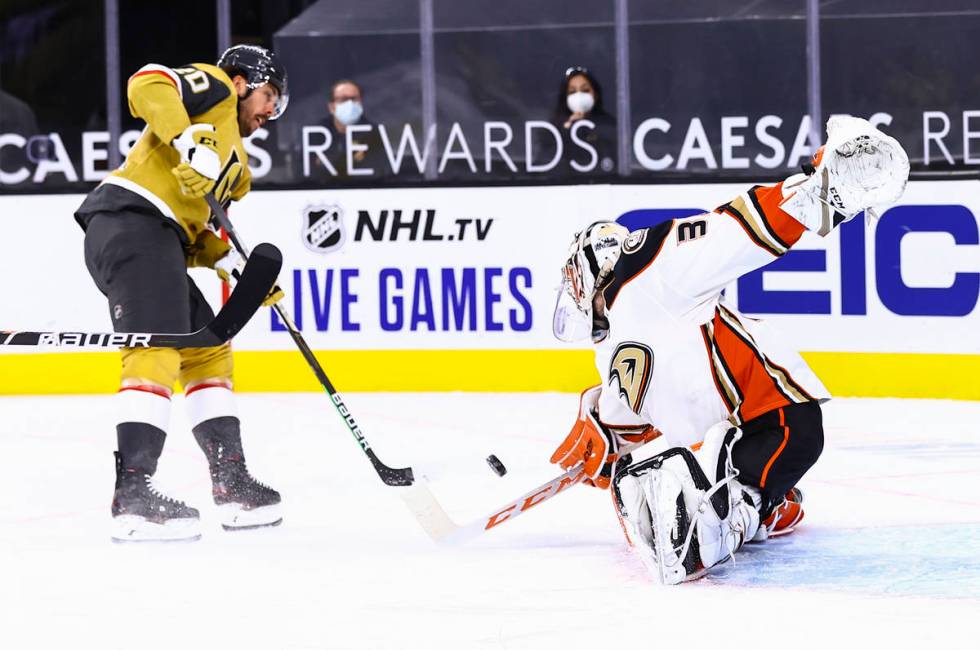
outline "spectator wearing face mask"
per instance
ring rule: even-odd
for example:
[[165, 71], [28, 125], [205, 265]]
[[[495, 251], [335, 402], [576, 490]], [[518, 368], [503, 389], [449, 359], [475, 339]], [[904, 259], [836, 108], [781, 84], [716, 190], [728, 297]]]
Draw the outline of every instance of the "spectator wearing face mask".
[[562, 168], [574, 174], [607, 174], [615, 172], [616, 148], [616, 120], [604, 107], [600, 83], [588, 69], [577, 65], [566, 69], [561, 82], [552, 121], [562, 134], [564, 148]]
[[[336, 173], [336, 178], [347, 180], [358, 180], [371, 181], [384, 175], [386, 163], [377, 127], [365, 117], [360, 86], [350, 79], [342, 79], [331, 85], [330, 98], [327, 105], [330, 114], [323, 124], [333, 137], [326, 156]], [[333, 172], [322, 165], [317, 166], [323, 167], [323, 173], [334, 177]]]

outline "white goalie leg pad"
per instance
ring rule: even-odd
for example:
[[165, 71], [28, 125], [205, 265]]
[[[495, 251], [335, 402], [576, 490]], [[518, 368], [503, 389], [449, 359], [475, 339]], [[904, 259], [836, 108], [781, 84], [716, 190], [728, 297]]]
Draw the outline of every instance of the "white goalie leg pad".
[[757, 491], [753, 488], [740, 485], [737, 480], [731, 480], [727, 487], [730, 497], [728, 515], [721, 518], [713, 508], [706, 509], [697, 520], [697, 529], [700, 548], [700, 558], [706, 569], [731, 558], [734, 562], [734, 554], [748, 541], [752, 541], [758, 533], [760, 524], [758, 505], [761, 500]]
[[644, 478], [630, 474], [624, 474], [615, 484], [615, 495], [622, 521], [628, 538], [637, 553], [649, 571], [653, 574], [659, 573], [660, 566], [656, 556], [656, 551], [653, 536], [653, 525], [651, 517], [651, 511], [647, 503], [647, 494], [644, 488]]
[[635, 551], [653, 576], [663, 584], [676, 584], [699, 577], [705, 571], [699, 555], [695, 516], [703, 492], [695, 483], [695, 476], [699, 477], [700, 487], [705, 487], [707, 482], [690, 451], [682, 448], [674, 448], [617, 474], [614, 487], [624, 524]]
[[744, 487], [736, 480], [737, 472], [731, 464], [731, 449], [742, 433], [724, 421], [708, 431], [701, 449], [696, 455], [685, 448], [675, 448], [619, 473], [614, 482], [614, 489], [627, 532], [643, 562], [655, 577], [664, 584], [675, 584], [700, 577], [710, 568], [730, 558], [747, 541], [754, 537], [759, 527], [759, 494], [754, 489]]
[[737, 480], [738, 472], [732, 461], [732, 449], [742, 435], [741, 430], [731, 426], [728, 421], [722, 421], [709, 429], [705, 434], [703, 446], [694, 454], [712, 486], [702, 496], [697, 523], [701, 561], [707, 569], [733, 556], [735, 552], [746, 542], [754, 538], [760, 525], [759, 510], [761, 498], [757, 490], [749, 486], [744, 486]]
[[877, 218], [885, 209], [899, 200], [906, 186], [910, 169], [908, 156], [898, 141], [877, 129], [866, 120], [847, 115], [833, 116], [827, 123], [828, 138], [819, 162], [812, 175], [796, 174], [783, 182], [784, 200], [780, 207], [809, 229], [824, 237], [837, 225], [864, 211], [872, 218]]
[[693, 483], [692, 475], [680, 457], [675, 457], [673, 467], [665, 466], [661, 469], [652, 471], [644, 477], [643, 486], [650, 510], [655, 543], [654, 552], [657, 569], [655, 576], [664, 584], [676, 584], [699, 577], [703, 574], [703, 567], [700, 563], [695, 521], [691, 517], [697, 510], [698, 491]]

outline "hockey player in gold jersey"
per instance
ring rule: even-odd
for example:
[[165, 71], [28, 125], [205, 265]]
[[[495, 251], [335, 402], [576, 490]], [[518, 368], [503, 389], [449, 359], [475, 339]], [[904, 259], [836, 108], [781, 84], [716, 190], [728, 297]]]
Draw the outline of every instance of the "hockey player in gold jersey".
[[[224, 52], [216, 65], [198, 63], [176, 68], [147, 64], [129, 78], [127, 91], [130, 113], [146, 122], [146, 127], [123, 164], [90, 193], [74, 216], [85, 231], [85, 262], [98, 288], [107, 296], [113, 327], [118, 331], [191, 332], [213, 318], [211, 308], [185, 269], [196, 266], [213, 268], [227, 281], [243, 260], [209, 226], [210, 211], [203, 197], [210, 192], [223, 204], [243, 198], [252, 183], [242, 139], [281, 115], [288, 103], [287, 73], [274, 54], [258, 46], [238, 45]], [[122, 349], [122, 375], [118, 401], [116, 480], [112, 509], [115, 540], [194, 539], [200, 536], [199, 511], [156, 491], [152, 482], [168, 429], [171, 395], [177, 381], [183, 386], [188, 417], [195, 437], [209, 462], [214, 498], [226, 530], [280, 524], [280, 494], [252, 478], [246, 467], [232, 389], [232, 356], [229, 344], [212, 348], [190, 349], [134, 348]], [[265, 301], [273, 305], [283, 294], [276, 288]]]

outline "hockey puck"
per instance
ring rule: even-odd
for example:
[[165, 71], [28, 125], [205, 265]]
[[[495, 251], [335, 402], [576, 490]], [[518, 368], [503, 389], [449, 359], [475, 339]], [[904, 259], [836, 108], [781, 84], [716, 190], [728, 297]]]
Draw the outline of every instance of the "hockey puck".
[[486, 458], [487, 463], [491, 468], [497, 475], [502, 477], [506, 474], [507, 470], [503, 463], [499, 459], [496, 455], [492, 454]]

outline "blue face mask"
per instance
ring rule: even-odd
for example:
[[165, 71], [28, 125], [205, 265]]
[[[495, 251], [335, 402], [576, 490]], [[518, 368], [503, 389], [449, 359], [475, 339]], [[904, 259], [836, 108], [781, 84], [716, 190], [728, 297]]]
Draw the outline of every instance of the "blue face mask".
[[337, 120], [343, 124], [348, 126], [357, 123], [363, 113], [363, 108], [360, 102], [353, 100], [348, 100], [336, 105], [334, 114]]

